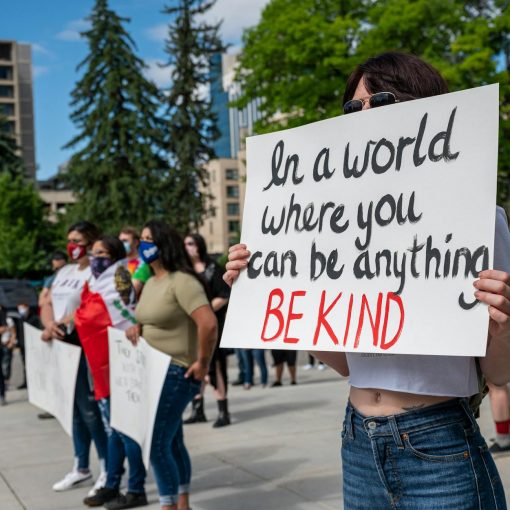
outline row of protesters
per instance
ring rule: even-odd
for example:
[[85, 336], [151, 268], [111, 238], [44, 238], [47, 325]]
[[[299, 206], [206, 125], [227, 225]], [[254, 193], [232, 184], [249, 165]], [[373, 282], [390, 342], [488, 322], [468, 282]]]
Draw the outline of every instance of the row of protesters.
[[[134, 229], [124, 229], [119, 237], [103, 236], [95, 225], [83, 220], [68, 228], [67, 249], [71, 262], [60, 269], [46, 294], [41, 298], [42, 340], [49, 341], [55, 338], [81, 346], [82, 351], [76, 383], [73, 422], [74, 468], [52, 488], [57, 492], [84, 484], [92, 478], [89, 462], [91, 441], [95, 444], [100, 464], [99, 476], [83, 503], [91, 507], [101, 506], [113, 510], [148, 505], [144, 487], [146, 475], [139, 444], [110, 426], [109, 360], [107, 330], [110, 326], [125, 330], [128, 338], [135, 344], [142, 333], [150, 345], [170, 355], [171, 360], [158, 408], [154, 427], [151, 459], [163, 510], [188, 509], [191, 462], [184, 443], [182, 425], [182, 411], [199, 391], [208, 372], [217, 339], [217, 319], [211, 307], [205, 282], [195, 271], [181, 238], [163, 221], [150, 221], [145, 225], [140, 239]], [[125, 457], [129, 464], [128, 491], [122, 495], [119, 491]], [[135, 276], [145, 267], [145, 276], [136, 284]]]
[[[343, 376], [350, 376], [350, 391], [342, 433], [343, 505], [348, 509], [376, 508], [380, 509], [401, 508], [425, 509], [434, 508], [506, 508], [504, 489], [494, 461], [477, 424], [469, 398], [480, 393], [478, 374], [480, 370], [493, 385], [502, 386], [510, 382], [510, 235], [504, 211], [498, 207], [496, 215], [494, 254], [500, 265], [494, 269], [482, 271], [473, 283], [475, 299], [487, 306], [489, 322], [486, 354], [483, 358], [413, 355], [367, 356], [357, 353], [331, 352], [314, 352], [315, 356]], [[390, 52], [369, 59], [357, 67], [348, 79], [344, 95], [344, 113], [363, 116], [363, 110], [448, 93], [447, 83], [437, 70], [419, 58], [408, 54]], [[250, 253], [246, 245], [240, 244], [230, 249], [225, 279], [230, 285], [247, 266]]]
[[[205, 240], [198, 234], [190, 234], [184, 240], [185, 248], [195, 272], [205, 282], [210, 302], [218, 323], [218, 336], [221, 337], [226, 315], [228, 301], [230, 294], [230, 289], [223, 280], [223, 269], [208, 255]], [[227, 350], [220, 347], [218, 342], [212, 357], [208, 379], [213, 388], [218, 407], [218, 416], [213, 425], [214, 429], [230, 425], [230, 417], [227, 396], [228, 386], [227, 363]], [[206, 383], [204, 381], [199, 394], [192, 400], [192, 415], [183, 423], [188, 424], [207, 421], [204, 411], [204, 394]]]

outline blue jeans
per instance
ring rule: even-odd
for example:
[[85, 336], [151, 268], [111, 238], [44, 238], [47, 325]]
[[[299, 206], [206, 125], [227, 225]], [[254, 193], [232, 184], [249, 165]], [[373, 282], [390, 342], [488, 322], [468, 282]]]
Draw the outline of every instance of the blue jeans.
[[78, 463], [78, 469], [85, 470], [89, 468], [89, 457], [91, 440], [93, 440], [96, 448], [99, 459], [107, 460], [107, 436], [103, 424], [98, 406], [95, 400], [94, 395], [89, 380], [87, 363], [84, 355], [82, 351], [77, 375], [75, 391], [73, 417], [73, 442], [75, 455]]
[[364, 417], [348, 403], [342, 434], [342, 451], [344, 507], [350, 510], [391, 510], [502, 510], [506, 509], [504, 490], [494, 462], [465, 399], [454, 399], [443, 403], [387, 417]]
[[108, 450], [107, 479], [105, 487], [111, 489], [119, 489], [124, 469], [124, 461], [127, 456], [129, 467], [128, 492], [141, 494], [145, 493], [144, 485], [146, 476], [146, 471], [143, 463], [141, 447], [134, 440], [118, 431], [110, 426], [110, 398], [106, 398], [98, 401], [105, 428], [108, 435]]
[[261, 380], [261, 384], [267, 385], [268, 377], [267, 367], [265, 361], [265, 350], [261, 349], [243, 349], [242, 352], [243, 359], [243, 363], [245, 368], [244, 375], [244, 380], [245, 384], [253, 385], [253, 360], [255, 360], [260, 370]]
[[182, 419], [182, 414], [188, 404], [200, 392], [201, 382], [190, 378], [184, 378], [185, 368], [170, 364], [159, 401], [154, 428], [151, 449], [151, 462], [160, 497], [160, 505], [172, 505], [177, 504], [178, 494], [189, 492], [189, 486], [191, 478], [191, 461], [184, 443]]

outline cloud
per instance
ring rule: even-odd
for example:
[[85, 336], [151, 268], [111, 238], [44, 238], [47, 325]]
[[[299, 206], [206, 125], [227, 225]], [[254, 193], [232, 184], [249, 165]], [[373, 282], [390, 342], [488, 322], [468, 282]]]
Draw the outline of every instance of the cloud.
[[82, 39], [80, 32], [90, 29], [90, 23], [83, 19], [76, 19], [78, 20], [73, 20], [67, 23], [66, 27], [61, 31], [57, 33], [55, 37], [60, 40], [67, 41], [73, 41], [71, 42], [81, 41]]
[[158, 42], [163, 42], [167, 38], [168, 32], [168, 25], [164, 24], [160, 24], [149, 28], [145, 30], [145, 35], [151, 40]]
[[44, 56], [50, 57], [53, 58], [55, 57], [55, 54], [42, 45], [37, 43], [33, 43], [31, 46], [34, 53]]
[[170, 86], [171, 82], [171, 71], [170, 67], [160, 67], [161, 62], [156, 59], [148, 59], [144, 61], [148, 67], [146, 68], [144, 73], [147, 78], [152, 81], [160, 88], [165, 88]]
[[40, 66], [34, 65], [32, 68], [32, 70], [34, 78], [36, 78], [44, 75], [48, 73], [49, 71], [49, 67], [45, 66]]
[[252, 27], [258, 23], [262, 10], [270, 0], [252, 0], [243, 3], [242, 9], [239, 8], [239, 0], [218, 0], [212, 9], [206, 13], [205, 19], [210, 22], [215, 23], [223, 20], [220, 32], [224, 42], [239, 45], [242, 35], [244, 29]]
[[[239, 9], [239, 0], [218, 0], [212, 9], [205, 14], [204, 19], [212, 23], [216, 23], [223, 20], [220, 33], [224, 42], [239, 45], [241, 40], [243, 29], [251, 27], [258, 23], [262, 9], [270, 0], [252, 0], [244, 3], [242, 9]], [[146, 36], [151, 40], [158, 42], [162, 42], [167, 38], [168, 32], [168, 24], [159, 24], [145, 30]]]

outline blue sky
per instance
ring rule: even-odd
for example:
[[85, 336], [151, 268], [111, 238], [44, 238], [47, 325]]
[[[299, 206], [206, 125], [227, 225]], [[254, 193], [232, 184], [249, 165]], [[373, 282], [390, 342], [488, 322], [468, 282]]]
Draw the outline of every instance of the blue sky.
[[[79, 36], [79, 31], [86, 29], [85, 19], [94, 4], [94, 0], [18, 0], [14, 2], [2, 2], [2, 14], [0, 18], [0, 39], [11, 39], [32, 44], [34, 83], [36, 158], [38, 166], [38, 179], [44, 179], [56, 173], [58, 165], [66, 161], [72, 153], [61, 149], [72, 137], [76, 130], [69, 119], [69, 107], [70, 93], [78, 76], [76, 66], [86, 56], [87, 45]], [[138, 54], [149, 64], [148, 75], [159, 85], [168, 85], [168, 73], [158, 67], [157, 62], [164, 62], [163, 44], [168, 18], [160, 13], [166, 0], [110, 0], [110, 6], [121, 16], [131, 18], [131, 22], [126, 26], [138, 46]], [[224, 41], [239, 47], [242, 30], [257, 23], [261, 10], [268, 0], [219, 0], [207, 17], [212, 21], [224, 20], [222, 29]]]

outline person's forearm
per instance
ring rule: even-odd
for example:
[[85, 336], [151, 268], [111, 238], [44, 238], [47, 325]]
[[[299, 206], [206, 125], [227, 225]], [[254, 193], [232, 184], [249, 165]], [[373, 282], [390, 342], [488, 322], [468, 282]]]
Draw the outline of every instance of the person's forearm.
[[40, 311], [40, 318], [44, 328], [48, 328], [53, 321], [55, 320], [52, 305], [50, 301], [46, 299], [46, 302], [41, 306]]
[[488, 380], [494, 384], [500, 386], [510, 382], [510, 338], [489, 338], [486, 357], [480, 358], [480, 364], [482, 371]]
[[216, 312], [217, 311], [224, 307], [228, 303], [228, 299], [226, 298], [217, 297], [212, 299], [211, 304], [212, 309]]
[[346, 358], [346, 354], [342, 352], [320, 351], [309, 351], [311, 355], [324, 363], [333, 369], [341, 375], [345, 377], [349, 376], [349, 370]]
[[210, 321], [210, 323], [199, 325], [197, 329], [198, 339], [198, 361], [204, 366], [208, 366], [212, 357], [217, 340], [218, 333], [217, 324], [216, 322]]

